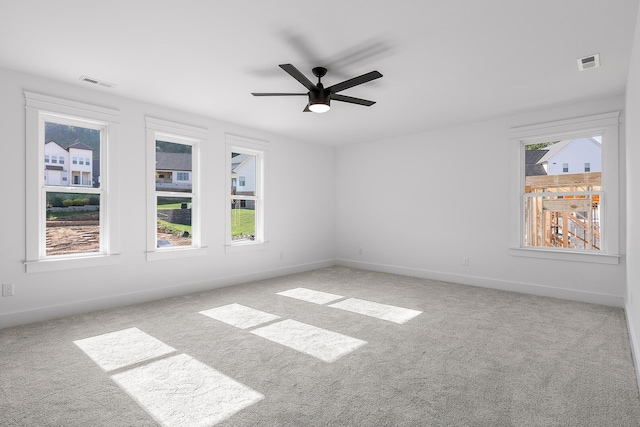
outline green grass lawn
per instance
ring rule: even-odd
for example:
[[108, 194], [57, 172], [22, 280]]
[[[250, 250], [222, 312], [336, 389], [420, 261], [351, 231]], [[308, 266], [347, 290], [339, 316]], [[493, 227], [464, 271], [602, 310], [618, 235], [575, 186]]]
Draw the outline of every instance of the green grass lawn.
[[[232, 236], [246, 235], [245, 236], [255, 234], [255, 210], [245, 209], [232, 209], [231, 218]], [[170, 223], [164, 220], [158, 219], [158, 226], [172, 233], [179, 233], [185, 230], [192, 234], [192, 227], [188, 225]], [[180, 209], [180, 203], [175, 203], [173, 204], [161, 205], [157, 206], [159, 210], [164, 209]]]
[[255, 234], [255, 210], [243, 209], [232, 209], [231, 214], [231, 220], [232, 236], [244, 235], [248, 235]]
[[181, 209], [181, 202], [177, 202], [179, 203], [162, 204], [158, 204], [157, 207], [157, 209], [161, 210], [170, 209]]
[[178, 234], [183, 231], [187, 231], [192, 236], [192, 226], [188, 225], [179, 224], [171, 223], [157, 218], [158, 227], [167, 231], [171, 233]]

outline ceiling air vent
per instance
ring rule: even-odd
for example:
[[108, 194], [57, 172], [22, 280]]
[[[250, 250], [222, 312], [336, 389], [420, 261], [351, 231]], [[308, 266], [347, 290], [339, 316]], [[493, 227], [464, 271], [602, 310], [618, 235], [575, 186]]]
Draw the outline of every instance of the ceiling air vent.
[[582, 71], [598, 67], [600, 66], [600, 63], [599, 54], [595, 54], [589, 56], [577, 59], [578, 67], [580, 71]]
[[109, 88], [113, 88], [117, 85], [103, 81], [85, 76], [81, 76], [80, 79], [82, 81], [97, 85], [98, 85]]

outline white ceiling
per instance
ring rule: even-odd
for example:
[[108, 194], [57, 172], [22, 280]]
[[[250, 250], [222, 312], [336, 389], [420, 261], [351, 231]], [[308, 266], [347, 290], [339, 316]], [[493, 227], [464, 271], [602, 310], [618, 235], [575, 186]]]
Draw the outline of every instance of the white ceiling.
[[[415, 1], [328, 0], [317, 2], [298, 0], [232, 0], [113, 0], [98, 2], [83, 0], [0, 0], [0, 66], [170, 107], [287, 136], [299, 140], [338, 145], [378, 139], [592, 98], [622, 94], [625, 86], [638, 0], [433, 0]], [[331, 111], [325, 114], [303, 113], [306, 97], [252, 97], [249, 92], [306, 92], [305, 88], [277, 66], [290, 62], [315, 82], [310, 68], [323, 65], [330, 69], [323, 82], [327, 86], [377, 69], [385, 77], [340, 93], [377, 101], [371, 108], [333, 101]], [[602, 67], [579, 73], [576, 58], [599, 53]], [[82, 74], [118, 85], [113, 89], [100, 88], [78, 80]]]

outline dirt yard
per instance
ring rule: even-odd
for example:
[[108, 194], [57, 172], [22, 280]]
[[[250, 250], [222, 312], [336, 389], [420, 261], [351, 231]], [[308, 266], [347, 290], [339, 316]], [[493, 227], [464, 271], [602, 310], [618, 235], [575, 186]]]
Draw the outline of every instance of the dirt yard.
[[[99, 238], [99, 212], [88, 213], [46, 220], [46, 256], [98, 252], [100, 247]], [[186, 246], [191, 245], [191, 238], [182, 238], [170, 233], [158, 229], [158, 240], [164, 240], [175, 246]]]

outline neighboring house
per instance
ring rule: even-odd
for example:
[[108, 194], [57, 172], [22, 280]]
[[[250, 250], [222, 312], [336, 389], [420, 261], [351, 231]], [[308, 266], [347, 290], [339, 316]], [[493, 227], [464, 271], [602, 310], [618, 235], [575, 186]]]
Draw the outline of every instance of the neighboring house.
[[[254, 196], [256, 193], [256, 189], [255, 185], [256, 181], [256, 156], [244, 154], [239, 154], [231, 159], [231, 164], [232, 194], [241, 195], [249, 195]], [[252, 200], [239, 200], [237, 204], [239, 208], [249, 208], [253, 209], [256, 203]]]
[[192, 155], [189, 153], [156, 152], [156, 190], [175, 191], [191, 191], [192, 187]]
[[70, 168], [69, 168], [71, 184], [75, 186], [93, 186], [93, 177], [92, 160], [93, 150], [88, 146], [82, 143], [77, 143], [68, 147], [68, 150], [71, 161]]
[[539, 162], [542, 158], [549, 150], [525, 150], [525, 176], [536, 176], [547, 175], [545, 168]]
[[44, 181], [45, 185], [59, 186], [79, 186], [89, 187], [93, 186], [94, 174], [93, 165], [93, 149], [86, 145], [81, 143], [76, 143], [65, 149], [53, 140], [45, 144], [44, 155], [45, 170], [44, 173]]
[[588, 137], [569, 140], [564, 140], [547, 147], [547, 153], [541, 157], [537, 164], [542, 166], [548, 175], [557, 175], [567, 173], [602, 172], [602, 148], [600, 142], [594, 138]]

